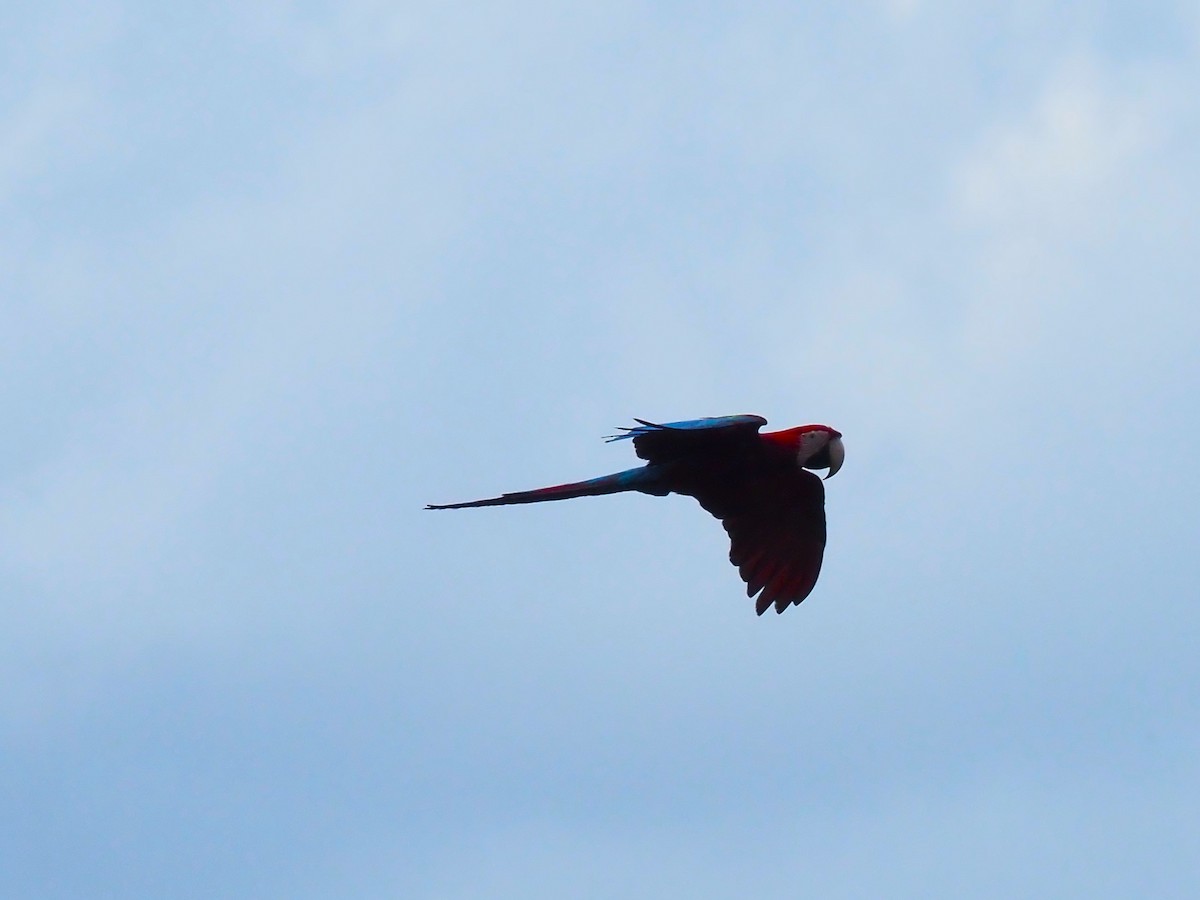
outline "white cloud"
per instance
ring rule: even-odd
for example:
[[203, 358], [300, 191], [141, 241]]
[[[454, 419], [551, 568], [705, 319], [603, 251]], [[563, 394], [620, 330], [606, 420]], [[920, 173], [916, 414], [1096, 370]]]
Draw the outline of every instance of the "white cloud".
[[[1074, 56], [1055, 67], [1021, 113], [1004, 115], [987, 127], [968, 154], [953, 168], [948, 193], [946, 249], [959, 255], [956, 279], [967, 302], [962, 324], [964, 351], [984, 370], [1065, 371], [1064, 361], [1088, 346], [1093, 323], [1124, 318], [1129, 304], [1109, 287], [1140, 270], [1148, 274], [1178, 267], [1185, 260], [1166, 252], [1176, 201], [1165, 181], [1190, 182], [1188, 154], [1178, 145], [1188, 118], [1180, 114], [1195, 102], [1179, 93], [1177, 86], [1189, 77], [1187, 67], [1103, 67], [1094, 58]], [[1120, 328], [1126, 337], [1147, 333], [1146, 322], [1131, 321]], [[1146, 227], [1163, 231], [1160, 247], [1146, 246], [1143, 240]], [[1147, 207], [1156, 205], [1158, 226], [1145, 221]], [[1068, 345], [1051, 349], [1049, 343], [1057, 333]]]
[[883, 0], [883, 6], [888, 15], [894, 19], [900, 21], [911, 19], [919, 13], [923, 4], [922, 0]]
[[1046, 237], [1046, 229], [1087, 227], [1130, 175], [1133, 161], [1152, 146], [1160, 133], [1155, 117], [1161, 104], [1157, 97], [1136, 85], [1120, 84], [1120, 76], [1104, 75], [1093, 60], [1073, 57], [1052, 74], [1027, 111], [1015, 119], [991, 126], [955, 173], [954, 205], [968, 222], [1036, 230], [1035, 238]]
[[330, 77], [347, 68], [361, 67], [381, 57], [389, 57], [406, 47], [410, 33], [409, 20], [417, 16], [411, 8], [377, 0], [364, 0], [335, 4], [299, 4], [285, 0], [260, 0], [260, 2], [234, 4], [229, 11], [236, 28], [252, 40], [270, 42], [285, 50], [290, 64], [310, 75]]
[[15, 107], [0, 119], [0, 202], [9, 199], [13, 191], [33, 177], [42, 175], [62, 151], [62, 145], [78, 139], [96, 98], [80, 85], [65, 83], [39, 85]]
[[57, 184], [54, 178], [113, 144], [114, 138], [105, 89], [107, 77], [101, 61], [118, 33], [119, 14], [112, 5], [101, 2], [57, 16], [51, 15], [24, 34], [18, 28], [7, 38], [0, 90], [0, 203], [11, 202], [15, 192], [32, 184]]

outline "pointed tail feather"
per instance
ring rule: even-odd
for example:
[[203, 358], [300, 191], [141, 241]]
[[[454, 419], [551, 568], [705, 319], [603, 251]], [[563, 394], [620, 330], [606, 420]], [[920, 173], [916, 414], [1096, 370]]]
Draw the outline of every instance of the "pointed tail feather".
[[498, 497], [454, 504], [437, 505], [429, 504], [425, 509], [455, 509], [543, 502], [631, 491], [665, 495], [669, 491], [659, 488], [660, 472], [648, 466], [578, 482], [552, 486], [528, 491], [508, 493]]

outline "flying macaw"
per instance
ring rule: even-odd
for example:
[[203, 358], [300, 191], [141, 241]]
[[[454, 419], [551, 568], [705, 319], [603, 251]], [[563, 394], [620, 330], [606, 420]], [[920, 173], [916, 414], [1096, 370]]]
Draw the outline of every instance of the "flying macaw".
[[826, 541], [823, 483], [810, 469], [828, 469], [827, 479], [837, 473], [845, 460], [841, 433], [825, 425], [807, 425], [769, 433], [758, 433], [767, 420], [757, 415], [737, 415], [658, 424], [635, 418], [639, 426], [619, 429], [625, 433], [607, 437], [608, 441], [631, 439], [637, 456], [647, 461], [645, 466], [597, 478], [456, 504], [427, 505], [425, 509], [452, 509], [541, 502], [630, 491], [662, 496], [672, 493], [695, 497], [704, 509], [721, 520], [731, 540], [730, 559], [747, 585], [747, 596], [759, 594], [755, 609], [760, 616], [773, 604], [777, 613], [806, 599], [817, 581]]

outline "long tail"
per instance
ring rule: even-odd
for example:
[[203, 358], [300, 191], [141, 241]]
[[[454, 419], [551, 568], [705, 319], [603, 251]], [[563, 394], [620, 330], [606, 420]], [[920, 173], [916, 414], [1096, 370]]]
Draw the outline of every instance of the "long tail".
[[499, 497], [446, 505], [427, 505], [425, 509], [455, 509], [552, 501], [631, 491], [638, 491], [663, 496], [670, 491], [661, 486], [661, 472], [658, 467], [644, 466], [638, 468], [579, 482], [553, 486], [522, 492], [506, 493]]

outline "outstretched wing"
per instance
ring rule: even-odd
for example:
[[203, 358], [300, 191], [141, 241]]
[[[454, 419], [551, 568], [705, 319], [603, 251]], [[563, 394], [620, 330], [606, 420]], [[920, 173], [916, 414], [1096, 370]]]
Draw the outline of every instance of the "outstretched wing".
[[819, 477], [807, 471], [797, 468], [792, 470], [779, 470], [749, 483], [708, 485], [694, 495], [704, 508], [721, 520], [731, 540], [730, 559], [747, 585], [748, 597], [757, 594], [756, 611], [760, 615], [773, 604], [777, 612], [803, 601], [815, 586], [821, 566], [826, 539], [823, 484]]
[[637, 456], [650, 462], [668, 462], [699, 451], [716, 450], [752, 440], [767, 420], [757, 415], [737, 415], [706, 418], [661, 424], [636, 419], [637, 427], [621, 429], [625, 434], [608, 436], [608, 442], [632, 438]]

